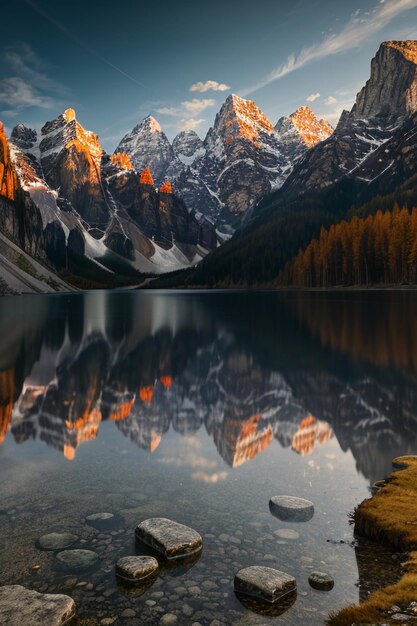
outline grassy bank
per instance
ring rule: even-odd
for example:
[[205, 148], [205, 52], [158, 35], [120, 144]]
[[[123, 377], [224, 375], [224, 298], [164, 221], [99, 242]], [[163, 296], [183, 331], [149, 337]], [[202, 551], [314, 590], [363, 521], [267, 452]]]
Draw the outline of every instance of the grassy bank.
[[363, 604], [348, 607], [329, 617], [328, 624], [332, 626], [350, 626], [355, 623], [370, 624], [381, 622], [398, 624], [398, 620], [391, 620], [388, 612], [394, 604], [403, 611], [407, 611], [411, 603], [417, 601], [417, 457], [401, 457], [393, 461], [394, 472], [386, 484], [372, 497], [361, 503], [354, 513], [355, 531], [379, 542], [391, 545], [396, 549], [409, 553], [409, 558], [402, 578], [396, 583], [376, 591]]

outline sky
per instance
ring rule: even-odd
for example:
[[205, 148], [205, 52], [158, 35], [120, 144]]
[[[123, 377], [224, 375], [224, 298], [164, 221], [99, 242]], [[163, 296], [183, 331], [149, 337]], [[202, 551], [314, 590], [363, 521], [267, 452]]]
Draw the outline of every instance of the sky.
[[150, 113], [156, 118], [170, 139], [183, 129], [194, 129], [203, 139], [227, 95], [234, 93], [253, 100], [274, 124], [283, 115], [288, 115], [302, 105], [310, 105], [316, 114], [335, 124], [344, 108], [350, 109], [358, 92], [369, 76], [370, 62], [382, 41], [390, 39], [417, 39], [417, 0], [212, 0], [208, 2], [185, 0], [102, 0], [95, 2], [75, 0], [0, 0], [1, 15], [7, 18], [8, 27], [3, 29], [0, 47], [0, 117], [8, 132], [18, 122], [37, 129], [69, 107], [75, 108], [80, 124], [99, 135], [103, 147], [111, 153], [124, 135]]

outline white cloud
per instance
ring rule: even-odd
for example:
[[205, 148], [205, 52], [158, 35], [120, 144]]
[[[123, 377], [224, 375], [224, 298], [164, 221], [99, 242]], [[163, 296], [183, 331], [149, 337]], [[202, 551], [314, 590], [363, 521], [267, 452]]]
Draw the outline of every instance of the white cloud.
[[181, 130], [194, 130], [200, 126], [205, 120], [203, 119], [199, 119], [190, 118], [186, 119], [182, 119], [180, 123], [180, 126]]
[[172, 117], [184, 115], [180, 108], [175, 107], [171, 107], [163, 106], [165, 107], [160, 107], [155, 109], [156, 113], [162, 114], [163, 115], [172, 116], [174, 116]]
[[207, 108], [215, 105], [215, 99], [199, 99], [195, 98], [190, 101], [185, 101], [181, 103], [189, 114], [193, 115], [197, 115]]
[[0, 103], [9, 106], [8, 115], [16, 115], [20, 110], [34, 106], [42, 108], [50, 108], [58, 103], [58, 98], [68, 98], [68, 90], [58, 82], [50, 78], [47, 73], [47, 66], [27, 43], [21, 43], [11, 47], [6, 47], [2, 53], [2, 61], [7, 68], [10, 74], [0, 80]]
[[309, 102], [313, 102], [319, 98], [320, 98], [320, 93], [318, 92], [315, 93], [310, 95], [305, 99]]
[[197, 82], [190, 86], [190, 92], [197, 92], [204, 93], [211, 90], [214, 91], [225, 91], [231, 88], [226, 84], [222, 83], [218, 83], [217, 81], [210, 80], [205, 82]]
[[43, 108], [48, 108], [52, 106], [53, 102], [50, 97], [41, 95], [38, 90], [23, 79], [16, 76], [5, 78], [0, 80], [0, 103], [7, 105], [10, 107], [23, 108], [33, 106], [37, 106]]
[[328, 96], [325, 101], [325, 104], [328, 105], [332, 105], [337, 103], [337, 99], [333, 96]]
[[338, 53], [360, 46], [364, 41], [377, 33], [390, 23], [398, 15], [417, 6], [417, 0], [385, 0], [384, 4], [379, 2], [373, 10], [363, 16], [355, 14], [339, 33], [326, 36], [321, 42], [304, 49], [297, 54], [291, 54], [286, 62], [275, 68], [258, 83], [242, 91], [242, 95], [246, 96], [279, 79], [315, 60], [319, 60]]

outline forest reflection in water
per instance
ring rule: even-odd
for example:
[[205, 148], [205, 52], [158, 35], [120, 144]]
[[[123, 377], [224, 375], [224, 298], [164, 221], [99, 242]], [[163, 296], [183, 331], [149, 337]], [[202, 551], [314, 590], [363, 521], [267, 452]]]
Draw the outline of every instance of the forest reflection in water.
[[[388, 473], [392, 456], [415, 452], [417, 440], [417, 401], [416, 382], [417, 354], [416, 313], [417, 295], [412, 292], [293, 293], [253, 292], [187, 293], [99, 292], [69, 296], [4, 298], [0, 311], [0, 442], [11, 437], [16, 443], [28, 445], [37, 439], [62, 452], [69, 461], [75, 459], [78, 446], [98, 438], [101, 422], [112, 421], [123, 435], [142, 448], [154, 453], [170, 428], [184, 437], [205, 428], [223, 459], [230, 467], [238, 467], [273, 444], [291, 448], [295, 454], [305, 455], [336, 436], [342, 451], [351, 450], [358, 469], [371, 482]], [[222, 478], [199, 468], [202, 480], [214, 481]]]

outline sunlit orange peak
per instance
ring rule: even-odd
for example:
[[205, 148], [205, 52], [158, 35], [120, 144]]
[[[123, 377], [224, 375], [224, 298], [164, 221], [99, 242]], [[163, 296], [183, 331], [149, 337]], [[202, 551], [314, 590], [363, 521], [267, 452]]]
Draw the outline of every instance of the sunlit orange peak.
[[155, 451], [159, 446], [161, 442], [162, 438], [161, 435], [157, 434], [153, 434], [152, 437], [149, 448], [149, 450], [151, 453]]
[[141, 400], [146, 403], [150, 404], [152, 400], [154, 391], [154, 387], [152, 386], [142, 386], [144, 387], [140, 387], [139, 395]]
[[172, 194], [173, 192], [171, 182], [167, 180], [161, 186], [159, 190], [161, 193]]
[[160, 380], [162, 384], [165, 388], [169, 388], [172, 386], [173, 382], [173, 378], [170, 376], [164, 376], [160, 378]]
[[126, 153], [122, 152], [118, 152], [110, 156], [110, 160], [115, 166], [120, 168], [121, 169], [129, 170], [133, 170], [134, 168], [130, 158]]
[[74, 109], [70, 108], [69, 108], [65, 110], [63, 115], [65, 119], [68, 123], [76, 119], [76, 114]]
[[140, 177], [140, 184], [146, 185], [150, 185], [154, 186], [154, 181], [150, 170], [148, 166], [146, 169], [141, 172]]
[[64, 446], [64, 455], [67, 460], [73, 460], [75, 457], [76, 450], [71, 446], [67, 444], [65, 445]]

